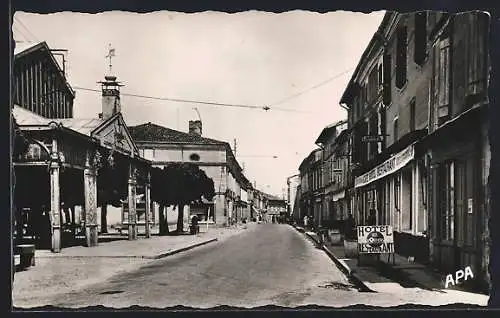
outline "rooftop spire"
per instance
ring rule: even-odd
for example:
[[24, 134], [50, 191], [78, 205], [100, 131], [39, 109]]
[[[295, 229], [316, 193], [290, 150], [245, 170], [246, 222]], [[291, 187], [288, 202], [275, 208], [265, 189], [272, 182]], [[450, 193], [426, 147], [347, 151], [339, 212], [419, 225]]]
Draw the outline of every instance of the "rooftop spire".
[[112, 47], [110, 43], [108, 46], [108, 55], [105, 57], [109, 59], [109, 71], [108, 75], [112, 76], [112, 57], [116, 56], [115, 55], [115, 49], [113, 48]]

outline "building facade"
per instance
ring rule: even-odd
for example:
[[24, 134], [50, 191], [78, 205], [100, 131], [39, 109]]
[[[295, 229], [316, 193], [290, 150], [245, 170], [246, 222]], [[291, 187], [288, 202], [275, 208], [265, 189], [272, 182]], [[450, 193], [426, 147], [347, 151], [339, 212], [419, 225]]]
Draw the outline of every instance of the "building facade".
[[323, 203], [321, 219], [321, 224], [326, 227], [333, 228], [341, 228], [341, 223], [347, 216], [347, 203], [345, 198], [345, 194], [348, 172], [348, 160], [346, 155], [347, 151], [347, 140], [346, 135], [343, 131], [347, 128], [347, 121], [341, 121], [325, 127], [315, 142], [323, 151], [322, 166], [322, 182], [324, 186]]
[[488, 63], [487, 49], [488, 29], [488, 17], [485, 13], [471, 12], [454, 15], [436, 12], [423, 12], [407, 14], [388, 12], [366, 49], [341, 100], [341, 106], [347, 109], [351, 148], [351, 170], [354, 181], [351, 206], [358, 225], [365, 224], [370, 213], [375, 213], [377, 224], [390, 224], [394, 227], [396, 252], [406, 256], [414, 256], [417, 261], [430, 264], [445, 272], [454, 272], [467, 266], [472, 266], [478, 284], [488, 282], [488, 205], [489, 145], [486, 131], [488, 101], [487, 97]]
[[[214, 182], [216, 194], [212, 202], [205, 201], [201, 204], [187, 206], [186, 216], [194, 214], [198, 215], [202, 223], [207, 222], [221, 226], [229, 225], [242, 220], [243, 215], [249, 214], [248, 207], [248, 191], [252, 190], [251, 183], [247, 180], [228, 143], [208, 138], [202, 137], [202, 121], [189, 121], [189, 133], [178, 131], [150, 123], [129, 127], [132, 136], [139, 149], [140, 154], [153, 162], [155, 167], [162, 167], [172, 162], [190, 162], [199, 166]], [[159, 215], [159, 206], [155, 203], [154, 208], [155, 214]], [[167, 214], [172, 215], [173, 207], [167, 207]]]
[[[82, 239], [87, 246], [97, 246], [100, 223], [98, 219], [98, 205], [119, 204], [120, 200], [133, 202], [128, 221], [129, 240], [137, 239], [136, 197], [141, 186], [148, 201], [150, 163], [139, 156], [138, 150], [129, 135], [119, 108], [119, 93], [115, 76], [106, 76], [107, 85], [103, 85], [103, 112], [112, 107], [116, 111], [107, 117], [83, 119], [73, 117], [73, 92], [54, 56], [45, 41], [37, 44], [15, 50], [13, 79], [15, 83], [13, 115], [28, 144], [26, 151], [13, 159], [16, 177], [15, 201], [16, 227], [14, 232], [17, 242], [33, 242], [40, 248], [49, 248], [58, 253], [61, 248]], [[111, 94], [104, 90], [104, 86], [113, 87]], [[146, 221], [146, 236], [149, 236], [149, 228]], [[113, 198], [108, 193], [117, 193]], [[150, 212], [146, 208], [145, 216]]]

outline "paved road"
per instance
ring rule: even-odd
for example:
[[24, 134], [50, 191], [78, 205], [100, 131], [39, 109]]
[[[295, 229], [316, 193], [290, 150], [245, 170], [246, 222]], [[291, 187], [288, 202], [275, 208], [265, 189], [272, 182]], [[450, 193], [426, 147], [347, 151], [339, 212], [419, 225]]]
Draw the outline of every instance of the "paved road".
[[[292, 307], [315, 304], [321, 306], [342, 307], [359, 304], [388, 307], [410, 303], [430, 305], [444, 305], [458, 302], [485, 305], [488, 297], [477, 297], [473, 294], [452, 291], [443, 293], [413, 288], [394, 287], [392, 283], [386, 288], [379, 288], [380, 292], [374, 293], [359, 292], [348, 283], [345, 277], [333, 264], [323, 251], [315, 248], [312, 242], [288, 225], [270, 224], [262, 224], [253, 226], [242, 234], [227, 238], [215, 243], [163, 259], [149, 262], [137, 270], [129, 271], [104, 282], [77, 289], [73, 292], [37, 299], [37, 304], [44, 304], [70, 308], [103, 305], [108, 307], [121, 308], [136, 305], [163, 308], [179, 305], [198, 308], [205, 308], [225, 305], [250, 308], [267, 305]], [[30, 303], [28, 295], [23, 301], [24, 306]]]
[[336, 268], [328, 257], [301, 234], [288, 225], [272, 224], [260, 224], [253, 230], [230, 239], [157, 261], [133, 272], [117, 276], [107, 282], [73, 293], [58, 297], [50, 304], [67, 307], [77, 307], [100, 304], [111, 307], [126, 307], [137, 304], [161, 308], [178, 305], [206, 308], [219, 305], [228, 305], [248, 307], [271, 304], [286, 306], [297, 306], [312, 294], [312, 290], [323, 288], [318, 286], [327, 285], [333, 282], [344, 288], [348, 283], [344, 275]]

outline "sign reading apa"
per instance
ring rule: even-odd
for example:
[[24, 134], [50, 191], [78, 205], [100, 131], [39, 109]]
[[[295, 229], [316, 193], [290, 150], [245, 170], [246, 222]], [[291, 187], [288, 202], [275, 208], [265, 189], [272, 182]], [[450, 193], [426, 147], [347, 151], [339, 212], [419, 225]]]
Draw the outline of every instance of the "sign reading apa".
[[394, 239], [392, 226], [388, 225], [375, 225], [371, 226], [357, 226], [358, 240], [358, 252], [361, 253], [371, 254], [384, 253], [394, 253]]

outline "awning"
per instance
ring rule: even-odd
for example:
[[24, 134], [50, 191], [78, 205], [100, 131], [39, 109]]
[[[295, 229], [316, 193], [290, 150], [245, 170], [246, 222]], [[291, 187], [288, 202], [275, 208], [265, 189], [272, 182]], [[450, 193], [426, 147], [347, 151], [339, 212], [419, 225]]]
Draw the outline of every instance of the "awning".
[[379, 165], [368, 172], [360, 176], [355, 179], [355, 188], [361, 187], [391, 174], [397, 171], [407, 165], [414, 157], [414, 144], [411, 145]]

